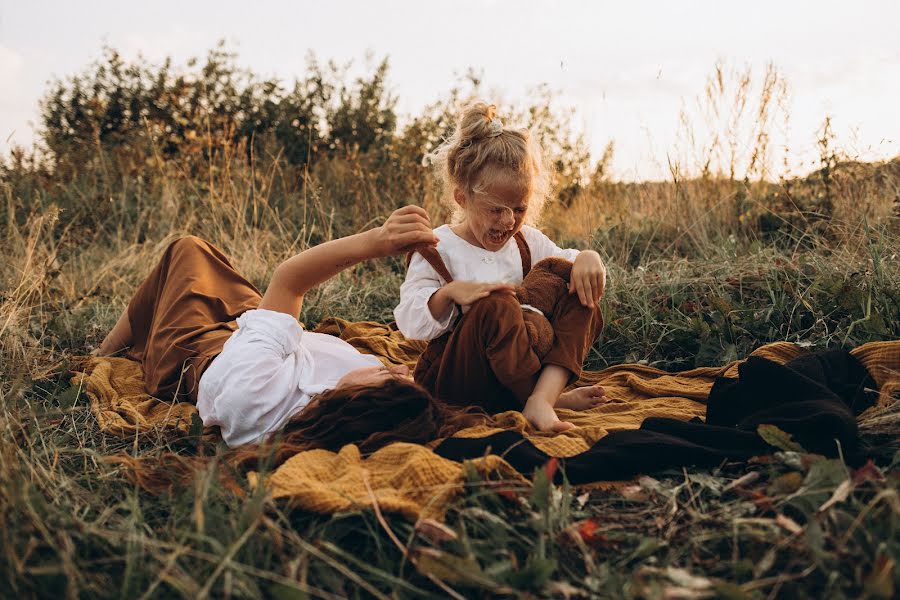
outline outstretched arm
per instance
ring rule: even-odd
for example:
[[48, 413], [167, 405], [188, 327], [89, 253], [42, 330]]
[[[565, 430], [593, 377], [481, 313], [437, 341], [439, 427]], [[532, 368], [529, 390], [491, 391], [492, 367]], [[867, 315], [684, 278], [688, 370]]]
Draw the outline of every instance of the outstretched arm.
[[438, 242], [432, 231], [427, 214], [421, 207], [407, 206], [393, 212], [383, 225], [361, 233], [330, 241], [308, 249], [280, 264], [276, 269], [259, 307], [298, 317], [302, 306], [303, 297], [308, 290], [336, 275], [341, 271], [364, 260], [408, 252], [415, 246], [423, 244], [433, 245]]

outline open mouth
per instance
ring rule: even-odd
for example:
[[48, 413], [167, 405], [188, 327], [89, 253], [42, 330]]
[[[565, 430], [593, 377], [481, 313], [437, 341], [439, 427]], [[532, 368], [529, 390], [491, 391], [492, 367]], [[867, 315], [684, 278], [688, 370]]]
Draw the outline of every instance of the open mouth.
[[500, 245], [504, 243], [508, 238], [510, 232], [501, 232], [493, 230], [489, 230], [487, 234], [488, 240], [493, 244]]

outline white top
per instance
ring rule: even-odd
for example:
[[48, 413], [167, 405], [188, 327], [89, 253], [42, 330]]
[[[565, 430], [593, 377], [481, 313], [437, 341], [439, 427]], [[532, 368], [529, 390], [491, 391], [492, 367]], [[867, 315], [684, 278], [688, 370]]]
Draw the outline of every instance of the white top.
[[248, 310], [237, 319], [238, 328], [226, 342], [221, 353], [212, 362], [202, 376], [199, 385], [197, 407], [204, 426], [219, 425], [224, 440], [230, 447], [263, 441], [267, 435], [281, 429], [290, 418], [306, 407], [311, 397], [331, 388], [348, 372], [356, 368], [381, 365], [380, 360], [374, 356], [362, 354], [346, 342], [334, 336], [305, 331], [295, 318], [283, 313], [262, 309]]
[[[519, 285], [524, 279], [521, 257], [516, 241], [511, 238], [501, 249], [494, 252], [471, 244], [454, 233], [449, 225], [445, 224], [433, 230], [439, 241], [437, 249], [448, 270], [455, 280], [489, 283], [501, 282]], [[393, 312], [399, 329], [407, 339], [430, 340], [438, 337], [450, 329], [457, 316], [457, 309], [455, 305], [447, 316], [439, 321], [433, 317], [427, 305], [431, 296], [446, 283], [419, 253], [414, 253], [410, 262], [405, 280], [400, 289], [400, 302]], [[560, 257], [573, 262], [579, 253], [578, 249], [561, 249], [538, 229], [524, 225], [521, 231], [530, 249], [533, 265], [547, 257]]]

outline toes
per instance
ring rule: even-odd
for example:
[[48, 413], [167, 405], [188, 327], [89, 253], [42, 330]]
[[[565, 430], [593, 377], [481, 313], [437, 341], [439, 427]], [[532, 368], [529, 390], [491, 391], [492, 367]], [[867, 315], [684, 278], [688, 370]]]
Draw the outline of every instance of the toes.
[[559, 421], [554, 423], [551, 429], [551, 431], [559, 433], [572, 429], [576, 426], [570, 422]]

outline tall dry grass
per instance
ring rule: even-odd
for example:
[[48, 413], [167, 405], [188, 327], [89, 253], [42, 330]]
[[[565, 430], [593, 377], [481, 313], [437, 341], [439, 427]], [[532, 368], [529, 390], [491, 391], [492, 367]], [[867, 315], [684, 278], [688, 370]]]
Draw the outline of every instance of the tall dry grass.
[[[278, 262], [311, 245], [376, 224], [395, 207], [420, 200], [440, 219], [433, 183], [419, 164], [420, 153], [446, 129], [450, 105], [467, 94], [457, 90], [402, 128], [380, 130], [381, 145], [335, 142], [327, 128], [282, 142], [273, 134], [235, 138], [226, 113], [205, 114], [200, 96], [184, 129], [160, 139], [168, 121], [139, 121], [104, 138], [93, 125], [74, 141], [63, 135], [49, 144], [65, 155], [13, 153], [0, 169], [3, 199], [0, 280], [0, 595], [11, 597], [427, 597], [447, 594], [433, 585], [435, 575], [462, 598], [502, 594], [644, 596], [665, 587], [667, 566], [710, 577], [716, 593], [819, 596], [874, 594], [886, 585], [868, 565], [896, 562], [896, 480], [871, 480], [822, 518], [802, 507], [821, 505], [847, 476], [841, 461], [802, 471], [799, 492], [777, 491], [798, 477], [794, 463], [768, 465], [754, 492], [803, 525], [805, 534], [786, 538], [768, 530], [756, 504], [722, 492], [744, 475], [745, 465], [646, 481], [627, 498], [609, 492], [581, 498], [538, 477], [533, 486], [496, 493], [496, 485], [473, 478], [448, 519], [459, 541], [430, 548], [433, 578], [412, 569], [377, 517], [366, 512], [328, 517], [300, 514], [251, 492], [240, 498], [219, 486], [216, 460], [187, 488], [157, 499], [137, 490], [110, 455], [157, 456], [162, 453], [217, 453], [194, 439], [173, 440], [151, 434], [127, 441], [100, 433], [84, 395], [67, 383], [69, 362], [95, 348], [120, 314], [130, 295], [169, 242], [189, 232], [213, 241], [261, 289]], [[710, 140], [694, 139], [692, 160], [673, 167], [669, 182], [616, 182], [608, 177], [609, 156], [594, 165], [582, 162], [577, 138], [558, 127], [548, 148], [563, 159], [555, 199], [544, 214], [543, 227], [560, 242], [600, 250], [610, 266], [603, 337], [588, 356], [589, 368], [638, 361], [672, 370], [733, 360], [766, 342], [789, 339], [819, 349], [900, 336], [900, 160], [879, 164], [854, 163], [823, 142], [822, 169], [803, 177], [774, 181], [763, 176], [777, 159], [766, 132], [780, 120], [782, 79], [771, 70], [763, 75], [761, 93], [751, 74], [719, 66], [704, 93], [721, 126]], [[405, 268], [401, 258], [359, 265], [317, 289], [308, 297], [301, 319], [311, 326], [327, 315], [389, 321]], [[347, 136], [354, 112], [364, 105], [357, 89], [346, 94], [347, 104], [317, 105]], [[898, 430], [893, 421], [878, 424], [879, 465], [896, 474], [889, 450]], [[388, 525], [411, 549], [424, 545], [409, 523], [389, 518]], [[553, 114], [544, 98], [530, 114], [547, 128]], [[304, 95], [278, 97], [299, 112]], [[579, 533], [599, 524], [611, 523], [601, 534]], [[383, 119], [387, 104], [375, 102], [374, 118]], [[323, 144], [318, 155], [302, 140]], [[858, 524], [849, 538], [843, 524]]]

